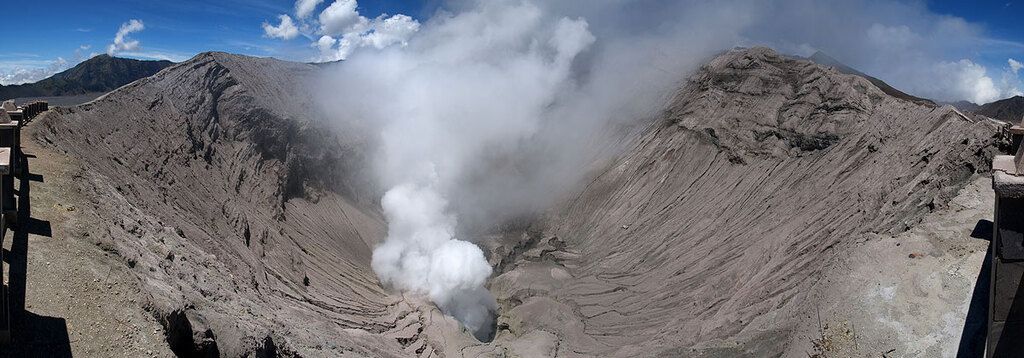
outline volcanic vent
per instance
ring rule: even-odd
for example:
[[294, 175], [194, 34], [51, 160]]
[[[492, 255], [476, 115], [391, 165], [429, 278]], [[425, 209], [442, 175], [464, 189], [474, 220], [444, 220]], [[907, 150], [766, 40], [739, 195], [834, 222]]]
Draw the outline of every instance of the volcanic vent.
[[321, 67], [208, 52], [79, 107], [59, 110], [42, 120], [34, 138], [86, 164], [79, 188], [93, 199], [97, 223], [88, 238], [123, 259], [140, 283], [145, 306], [173, 332], [172, 348], [182, 354], [217, 353], [230, 356], [272, 352], [305, 355], [411, 356], [500, 354], [610, 356], [783, 354], [803, 343], [793, 332], [808, 319], [815, 293], [832, 289], [819, 275], [842, 249], [872, 233], [902, 232], [931, 211], [939, 210], [978, 173], [987, 169], [996, 126], [964, 117], [949, 107], [924, 106], [889, 96], [867, 80], [761, 48], [725, 52], [692, 75], [677, 92], [657, 120], [636, 125], [608, 146], [626, 149], [587, 168], [594, 173], [537, 220], [492, 234], [495, 239], [481, 242], [496, 273], [486, 284], [500, 305], [495, 340], [482, 344], [421, 298], [385, 291], [371, 268], [371, 252], [386, 235], [380, 199], [384, 192], [366, 177], [368, 143], [352, 131], [329, 125], [301, 84], [320, 75]]

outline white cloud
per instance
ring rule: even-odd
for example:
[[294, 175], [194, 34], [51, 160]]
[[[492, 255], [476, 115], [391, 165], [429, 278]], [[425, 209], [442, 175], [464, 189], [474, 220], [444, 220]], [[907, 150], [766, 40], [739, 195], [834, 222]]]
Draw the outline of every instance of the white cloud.
[[[999, 96], [1009, 95], [1022, 86], [1020, 82], [999, 80], [1003, 72], [1019, 74], [1022, 63], [1014, 59], [1008, 60], [1009, 68], [978, 62], [975, 55], [997, 48], [1024, 48], [1024, 44], [991, 38], [985, 32], [984, 27], [957, 17], [933, 13], [925, 6], [897, 1], [852, 0], [847, 2], [779, 1], [737, 0], [733, 2], [709, 4], [698, 1], [679, 0], [661, 5], [641, 6], [639, 10], [647, 20], [625, 20], [607, 23], [613, 28], [597, 27], [597, 36], [614, 31], [638, 31], [641, 23], [659, 23], [663, 29], [686, 26], [671, 20], [668, 14], [682, 12], [712, 14], [728, 13], [737, 19], [736, 25], [702, 27], [701, 32], [712, 37], [733, 37], [722, 47], [767, 45], [788, 53], [807, 56], [819, 49], [857, 69], [886, 81], [895, 87], [914, 95], [945, 101], [963, 99], [974, 100], [990, 98], [996, 90]], [[295, 0], [295, 15], [275, 26], [263, 25], [268, 37], [289, 39], [302, 35], [311, 39], [310, 47], [316, 52], [312, 60], [329, 61], [345, 59], [361, 49], [405, 45], [423, 25], [409, 16], [384, 14], [372, 19], [360, 14], [358, 0]], [[556, 3], [546, 3], [526, 0], [543, 8], [594, 21], [604, 9], [619, 5], [572, 0]], [[439, 19], [457, 13], [461, 10], [484, 4], [481, 0], [450, 1]], [[941, 70], [959, 71], [952, 74], [937, 72]], [[807, 31], [808, 24], [814, 24], [813, 31]], [[317, 14], [321, 4], [328, 4]]]
[[1024, 68], [1024, 64], [1021, 63], [1014, 59], [1011, 58], [1007, 60], [1012, 72], [1016, 75], [1022, 67], [1023, 68]]
[[348, 32], [354, 31], [359, 24], [365, 22], [366, 18], [362, 17], [357, 11], [357, 0], [336, 0], [319, 15], [320, 30], [323, 34], [333, 36], [342, 35]]
[[147, 60], [165, 60], [173, 62], [182, 62], [190, 58], [192, 56], [178, 53], [172, 53], [157, 51], [149, 51], [145, 52], [123, 52], [122, 55], [129, 56], [135, 58]]
[[51, 76], [56, 73], [63, 71], [71, 67], [70, 63], [62, 57], [61, 56], [41, 67], [28, 66], [22, 65], [6, 65], [0, 62], [0, 85], [13, 85], [29, 83], [33, 83]]
[[386, 18], [382, 16], [368, 22], [358, 30], [345, 34], [338, 42], [338, 48], [328, 60], [342, 60], [347, 58], [355, 51], [364, 47], [370, 47], [379, 49], [398, 44], [403, 46], [407, 44], [409, 38], [420, 29], [420, 23], [408, 16], [399, 14]]
[[[935, 76], [940, 79], [940, 83], [947, 82], [946, 86], [952, 95], [947, 98], [963, 98], [978, 104], [982, 104], [994, 101], [1000, 99], [1002, 95], [1002, 91], [996, 87], [995, 83], [988, 75], [985, 67], [966, 59], [955, 62], [942, 62], [937, 65]], [[941, 80], [943, 75], [947, 76], [945, 81]]]
[[128, 39], [127, 35], [144, 30], [145, 27], [142, 21], [136, 19], [132, 19], [127, 22], [122, 24], [115, 36], [113, 43], [108, 46], [107, 54], [112, 56], [121, 51], [136, 51], [140, 46], [140, 42], [136, 40]]
[[417, 21], [406, 15], [398, 14], [382, 20], [376, 19], [372, 24], [372, 32], [368, 33], [363, 36], [365, 43], [378, 49], [384, 48], [393, 44], [401, 44], [405, 45], [410, 37], [419, 30], [420, 25]]
[[878, 46], [883, 46], [893, 48], [905, 48], [920, 40], [920, 37], [915, 33], [907, 25], [891, 26], [886, 26], [875, 22], [867, 31], [867, 35], [868, 41]]
[[262, 26], [266, 37], [287, 40], [293, 39], [299, 35], [299, 31], [293, 22], [290, 16], [282, 14], [283, 15], [279, 15], [280, 24], [276, 26], [271, 25], [270, 23], [264, 22]]
[[316, 48], [319, 53], [312, 59], [321, 62], [342, 60], [347, 58], [354, 52], [361, 48], [370, 48], [381, 49], [394, 45], [407, 45], [408, 41], [420, 28], [420, 23], [411, 17], [403, 14], [392, 15], [384, 14], [372, 19], [362, 16], [358, 10], [358, 2], [354, 0], [334, 0], [313, 19], [308, 18], [324, 0], [297, 0], [295, 4], [296, 16], [294, 20], [286, 15], [280, 15], [281, 23], [277, 27], [264, 22], [263, 27], [266, 37], [288, 40], [301, 34], [309, 38], [317, 38], [310, 46]]
[[16, 57], [11, 60], [0, 61], [0, 85], [13, 85], [38, 82], [55, 74], [66, 70], [88, 59], [101, 54], [96, 52], [88, 52], [93, 46], [84, 44], [77, 47], [68, 58], [62, 57], [58, 57], [52, 60], [36, 60], [41, 56], [34, 54], [14, 54], [11, 56], [0, 56], [1, 57]]
[[297, 0], [295, 4], [295, 14], [298, 19], [302, 19], [306, 18], [312, 14], [317, 6], [325, 0]]
[[371, 20], [359, 14], [357, 0], [336, 0], [319, 15], [320, 31], [322, 35], [317, 42], [312, 45], [319, 50], [318, 61], [333, 61], [346, 59], [355, 51], [361, 48], [368, 47], [379, 49], [398, 44], [405, 46], [411, 36], [419, 30], [421, 24], [411, 17], [401, 14], [390, 16], [383, 14]]
[[315, 45], [318, 49], [320, 54], [320, 61], [335, 61], [334, 57], [336, 56], [337, 51], [333, 48], [338, 41], [332, 37], [327, 35], [323, 35], [316, 43]]
[[[992, 38], [983, 25], [967, 21], [962, 18], [932, 12], [923, 2], [882, 0], [855, 0], [826, 2], [807, 0], [735, 0], [710, 5], [710, 13], [729, 12], [740, 21], [750, 22], [739, 32], [745, 46], [766, 45], [794, 54], [806, 54], [800, 43], [820, 50], [854, 68], [878, 78], [907, 93], [940, 101], [972, 100], [991, 98], [993, 88], [999, 92], [998, 97], [1005, 97], [1013, 93], [1013, 88], [1024, 88], [1017, 82], [1001, 81], [1002, 73], [1012, 71], [1002, 62], [986, 61], [991, 55], [1024, 49], [1021, 43]], [[706, 33], [721, 33], [724, 25], [700, 30]], [[679, 7], [687, 11], [698, 7], [681, 0]], [[651, 11], [644, 11], [646, 17], [659, 17]], [[964, 59], [979, 67], [961, 64]], [[960, 72], [943, 73], [939, 70], [955, 70]], [[988, 69], [981, 77], [981, 69]], [[1007, 57], [996, 57], [1005, 62]]]

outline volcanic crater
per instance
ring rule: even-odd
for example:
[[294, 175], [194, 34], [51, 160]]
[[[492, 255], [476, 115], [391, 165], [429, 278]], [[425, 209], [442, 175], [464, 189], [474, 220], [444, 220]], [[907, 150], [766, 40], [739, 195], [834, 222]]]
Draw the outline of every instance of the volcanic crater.
[[[68, 157], [84, 168], [74, 185], [89, 199], [95, 219], [80, 237], [115, 255], [129, 268], [145, 309], [165, 327], [167, 343], [179, 355], [215, 356], [741, 356], [798, 355], [817, 348], [806, 332], [819, 324], [823, 306], [827, 322], [850, 322], [857, 313], [843, 308], [835, 294], [846, 289], [841, 270], [858, 247], [900, 235], [946, 211], [989, 170], [1002, 127], [994, 121], [964, 115], [949, 106], [940, 107], [890, 96], [867, 79], [762, 47], [725, 51], [685, 79], [657, 118], [622, 129], [615, 147], [624, 149], [588, 168], [591, 174], [548, 209], [473, 235], [495, 271], [486, 286], [499, 302], [493, 336], [479, 341], [422, 296], [385, 289], [370, 266], [372, 252], [387, 233], [380, 203], [381, 190], [370, 175], [370, 145], [365, 137], [336, 124], [317, 105], [305, 84], [319, 76], [324, 67], [221, 53], [204, 53], [80, 106], [51, 110], [28, 134], [43, 146]], [[907, 347], [891, 329], [877, 323], [860, 329], [860, 353], [881, 346]], [[954, 285], [968, 292], [974, 277], [965, 277]], [[957, 295], [944, 304], [957, 308], [964, 298]]]

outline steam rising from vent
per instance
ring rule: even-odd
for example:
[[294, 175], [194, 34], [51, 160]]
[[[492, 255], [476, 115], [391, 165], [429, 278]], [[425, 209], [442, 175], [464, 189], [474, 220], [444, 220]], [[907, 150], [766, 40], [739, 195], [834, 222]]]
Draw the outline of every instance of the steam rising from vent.
[[[768, 45], [787, 53], [809, 55], [820, 48], [881, 75], [911, 73], [892, 84], [911, 87], [920, 78], [924, 89], [935, 89], [935, 78], [958, 79], [942, 90], [956, 94], [949, 87], [988, 88], [977, 84], [991, 83], [984, 71], [966, 60], [951, 65], [940, 57], [958, 48], [950, 38], [975, 39], [976, 31], [966, 27], [932, 26], [947, 19], [922, 7], [887, 1], [857, 0], [838, 2], [725, 0], [621, 1], [565, 0], [446, 0], [444, 10], [423, 23], [401, 15], [392, 16], [397, 25], [358, 33], [374, 46], [356, 46], [347, 60], [332, 66], [317, 92], [326, 110], [350, 133], [364, 134], [375, 148], [378, 183], [386, 192], [382, 202], [388, 225], [388, 238], [373, 251], [372, 266], [382, 282], [395, 289], [423, 294], [482, 338], [489, 337], [495, 302], [484, 286], [492, 272], [481, 250], [470, 242], [477, 233], [514, 218], [541, 212], [565, 194], [618, 145], [630, 145], [628, 132], [659, 115], [667, 98], [699, 64], [709, 61], [715, 53], [734, 46]], [[326, 26], [360, 18], [355, 0], [336, 0], [321, 16]], [[328, 53], [340, 45], [327, 26], [316, 45]], [[831, 24], [809, 31], [808, 24]], [[871, 66], [877, 58], [888, 59], [880, 66]], [[988, 90], [971, 92], [976, 96], [988, 96]], [[950, 34], [951, 27], [965, 31]], [[893, 26], [906, 20], [909, 26]]]
[[443, 13], [424, 23], [406, 46], [396, 46], [377, 51], [361, 51], [336, 66], [323, 85], [327, 109], [341, 121], [353, 122], [346, 129], [368, 131], [374, 139], [380, 183], [387, 190], [381, 201], [388, 224], [387, 239], [373, 251], [372, 266], [383, 284], [395, 289], [423, 294], [481, 339], [491, 338], [496, 302], [484, 285], [492, 272], [482, 250], [471, 242], [472, 234], [521, 215], [539, 212], [566, 188], [575, 184], [600, 150], [610, 124], [619, 119], [634, 119], [659, 111], [662, 97], [710, 48], [700, 39], [683, 46], [654, 35], [646, 41], [620, 36], [608, 36], [599, 44], [584, 14], [568, 14], [528, 1], [482, 1], [468, 3], [456, 13]]
[[[446, 198], [459, 190], [459, 180], [476, 161], [474, 157], [492, 148], [503, 149], [533, 135], [537, 129], [544, 109], [552, 104], [558, 90], [570, 85], [570, 66], [574, 58], [593, 41], [585, 21], [562, 18], [550, 23], [541, 16], [540, 9], [526, 4], [511, 7], [491, 6], [439, 21], [418, 39], [427, 45], [409, 51], [397, 50], [378, 56], [352, 60], [351, 66], [367, 70], [366, 74], [379, 76], [371, 92], [386, 94], [392, 101], [376, 111], [390, 122], [383, 127], [381, 140], [384, 179], [392, 188], [384, 195], [382, 203], [388, 223], [388, 238], [374, 252], [372, 266], [383, 282], [399, 289], [425, 293], [445, 312], [455, 317], [479, 338], [485, 339], [491, 335], [496, 301], [483, 286], [492, 271], [481, 250], [473, 244], [456, 238], [457, 223]], [[481, 32], [483, 37], [467, 30], [471, 28]], [[361, 63], [369, 58], [375, 63]]]
[[478, 246], [455, 238], [456, 219], [447, 212], [447, 202], [436, 190], [436, 175], [427, 172], [421, 182], [412, 182], [400, 185], [389, 190], [382, 199], [382, 205], [389, 222], [388, 240], [374, 250], [372, 266], [383, 282], [399, 289], [426, 293], [442, 310], [458, 319], [479, 339], [484, 340], [492, 335], [493, 313], [497, 308], [495, 300], [483, 286], [492, 270]]

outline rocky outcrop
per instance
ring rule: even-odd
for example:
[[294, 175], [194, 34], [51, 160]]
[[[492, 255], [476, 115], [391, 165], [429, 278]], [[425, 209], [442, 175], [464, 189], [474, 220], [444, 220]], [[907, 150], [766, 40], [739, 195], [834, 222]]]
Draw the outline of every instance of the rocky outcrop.
[[219, 351], [217, 347], [215, 335], [201, 316], [190, 310], [177, 310], [166, 316], [163, 321], [168, 343], [172, 351], [179, 356], [186, 357], [220, 357]]

